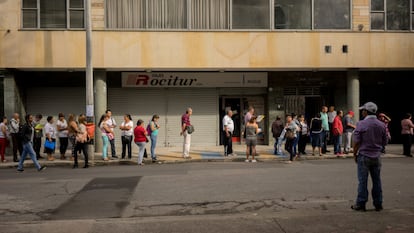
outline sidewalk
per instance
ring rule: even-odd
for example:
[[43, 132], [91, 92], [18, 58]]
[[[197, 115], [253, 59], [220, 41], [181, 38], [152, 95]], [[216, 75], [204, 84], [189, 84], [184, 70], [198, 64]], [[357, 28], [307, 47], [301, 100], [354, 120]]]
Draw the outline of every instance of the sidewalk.
[[[237, 156], [223, 157], [223, 146], [193, 146], [190, 151], [191, 159], [184, 159], [182, 156], [182, 147], [161, 147], [156, 149], [158, 161], [158, 163], [152, 163], [150, 158], [143, 159], [146, 165], [153, 164], [166, 164], [175, 163], [198, 162], [244, 162], [246, 158], [246, 145], [233, 145], [233, 149]], [[289, 160], [288, 153], [284, 151], [284, 155], [273, 155], [273, 146], [259, 145], [256, 148], [258, 156], [255, 158], [259, 162], [274, 161], [285, 162]], [[137, 165], [137, 154], [133, 153], [132, 160], [113, 159], [109, 161], [103, 161], [100, 153], [95, 153], [94, 160], [89, 162], [91, 166], [118, 165]], [[306, 151], [308, 155], [302, 155], [298, 160], [302, 161], [307, 160], [336, 159], [349, 159], [353, 158], [353, 154], [349, 154], [342, 157], [338, 158], [333, 154], [333, 146], [328, 146], [329, 153], [322, 156], [311, 156], [311, 148], [308, 144]], [[62, 160], [58, 159], [58, 155], [55, 154], [55, 161], [48, 161], [44, 159], [39, 160], [39, 164], [47, 166], [65, 166], [70, 167], [74, 164], [69, 158], [70, 154], [66, 154], [67, 160]], [[396, 157], [405, 158], [402, 154], [402, 144], [391, 144], [387, 146], [386, 153], [382, 156], [385, 158], [391, 158]], [[18, 162], [11, 162], [13, 157], [9, 155], [5, 157], [8, 162], [0, 163], [0, 168], [13, 168], [17, 167]], [[24, 166], [27, 167], [33, 167], [33, 163], [30, 158], [25, 161]], [[79, 164], [81, 168], [83, 165], [83, 156], [80, 156]], [[89, 160], [92, 160], [91, 155]]]

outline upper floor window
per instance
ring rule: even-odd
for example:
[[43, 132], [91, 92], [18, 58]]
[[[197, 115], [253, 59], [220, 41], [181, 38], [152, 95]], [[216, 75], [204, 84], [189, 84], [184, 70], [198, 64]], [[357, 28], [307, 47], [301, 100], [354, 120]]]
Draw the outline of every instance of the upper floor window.
[[270, 15], [269, 6], [270, 8], [269, 0], [257, 0], [253, 1], [249, 0], [232, 0], [232, 29], [270, 29]]
[[[410, 1], [412, 6], [414, 1], [412, 0], [371, 0], [371, 29], [376, 30], [410, 30], [410, 17], [413, 18], [413, 10], [410, 6]], [[410, 14], [410, 8], [411, 10], [411, 17]]]
[[85, 23], [84, 20], [84, 0], [23, 0], [22, 9], [22, 28], [51, 28], [55, 29], [66, 28], [84, 28]]
[[230, 0], [192, 0], [190, 8], [190, 20], [192, 29], [229, 29], [229, 18]]

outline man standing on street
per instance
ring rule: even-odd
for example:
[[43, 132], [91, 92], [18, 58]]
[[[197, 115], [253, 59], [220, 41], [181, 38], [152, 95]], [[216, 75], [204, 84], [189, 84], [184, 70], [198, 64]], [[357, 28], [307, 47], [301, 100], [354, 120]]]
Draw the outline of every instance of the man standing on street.
[[188, 127], [190, 127], [192, 126], [190, 122], [190, 117], [192, 114], [192, 110], [191, 108], [187, 108], [186, 113], [182, 115], [181, 120], [181, 131], [180, 135], [183, 135], [184, 137], [183, 148], [183, 158], [188, 159], [190, 159], [191, 158], [189, 154], [191, 142], [191, 132], [188, 131]]
[[328, 109], [326, 106], [322, 106], [322, 108], [320, 114], [321, 114], [322, 126], [323, 130], [321, 134], [321, 142], [322, 154], [325, 154], [330, 151], [327, 150], [327, 144], [330, 131], [329, 127], [328, 116], [327, 111], [328, 113]]
[[372, 102], [368, 102], [359, 108], [364, 119], [358, 122], [354, 134], [354, 144], [353, 148], [355, 160], [358, 166], [358, 193], [356, 203], [351, 208], [357, 211], [366, 211], [366, 203], [368, 200], [368, 176], [371, 175], [372, 183], [372, 193], [373, 203], [376, 211], [380, 211], [383, 209], [382, 202], [382, 189], [380, 173], [381, 169], [381, 161], [380, 157], [382, 148], [387, 144], [387, 138], [385, 124], [377, 119], [376, 115], [377, 109], [377, 105]]
[[14, 112], [13, 117], [10, 121], [10, 131], [12, 139], [13, 155], [13, 160], [14, 162], [18, 162], [19, 160], [18, 161], [17, 151], [19, 151], [21, 157], [23, 151], [22, 144], [21, 140], [18, 134], [19, 134], [20, 121], [20, 117], [18, 113], [15, 113]]
[[234, 123], [232, 117], [233, 113], [231, 109], [229, 109], [228, 108], [227, 113], [223, 118], [222, 122], [223, 124], [223, 138], [224, 152], [224, 156], [231, 156], [233, 155], [232, 142], [232, 137], [234, 129]]

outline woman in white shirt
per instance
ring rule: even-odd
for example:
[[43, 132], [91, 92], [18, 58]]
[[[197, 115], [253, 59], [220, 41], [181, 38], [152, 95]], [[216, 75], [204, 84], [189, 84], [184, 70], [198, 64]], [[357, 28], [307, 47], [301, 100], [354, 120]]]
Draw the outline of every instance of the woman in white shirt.
[[2, 121], [0, 123], [0, 150], [1, 162], [6, 162], [5, 157], [5, 152], [7, 145], [8, 130], [7, 125], [7, 117], [3, 117]]
[[130, 114], [125, 114], [124, 116], [124, 120], [120, 126], [121, 131], [122, 151], [122, 159], [125, 159], [126, 152], [126, 148], [128, 151], [128, 159], [131, 159], [132, 155], [131, 148], [132, 150], [131, 144], [132, 146], [133, 132], [133, 122]]
[[60, 147], [60, 152], [61, 156], [60, 158], [61, 160], [65, 160], [65, 154], [67, 150], [68, 144], [68, 124], [63, 113], [59, 113], [59, 118], [56, 124], [57, 131], [57, 135], [59, 139]]
[[[53, 116], [48, 116], [47, 118], [47, 122], [44, 128], [45, 136], [46, 136], [45, 140], [47, 140], [50, 142], [56, 143], [56, 129], [53, 125], [54, 121]], [[45, 147], [44, 150], [47, 155], [47, 160], [49, 161], [53, 161], [54, 159], [53, 155], [55, 148], [49, 148]]]

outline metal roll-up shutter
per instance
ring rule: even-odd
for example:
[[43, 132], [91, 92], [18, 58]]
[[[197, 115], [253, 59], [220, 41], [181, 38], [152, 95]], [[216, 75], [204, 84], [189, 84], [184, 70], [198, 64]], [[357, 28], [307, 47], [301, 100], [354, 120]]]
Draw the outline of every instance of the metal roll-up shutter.
[[193, 109], [193, 114], [191, 117], [191, 123], [195, 126], [195, 131], [192, 136], [191, 145], [217, 145], [219, 136], [218, 131], [219, 124], [218, 117], [218, 99], [217, 90], [213, 88], [206, 88], [204, 89], [169, 89], [168, 94], [168, 99], [167, 140], [167, 146], [181, 146], [183, 142], [183, 137], [179, 135], [181, 122], [181, 117], [189, 106]]
[[[124, 114], [130, 114], [134, 123], [134, 128], [138, 119], [142, 119], [146, 127], [154, 114], [160, 115], [159, 121], [161, 126], [157, 140], [157, 146], [165, 146], [166, 144], [165, 137], [166, 139], [166, 127], [165, 127], [167, 119], [166, 114], [167, 107], [166, 100], [166, 89], [148, 89], [126, 88], [110, 88], [108, 91], [108, 99], [107, 106], [112, 112], [114, 118], [118, 126], [124, 121], [123, 120]], [[115, 143], [118, 153], [120, 152], [122, 147], [121, 138], [121, 131], [118, 127], [114, 130], [116, 137]], [[133, 152], [138, 151], [136, 146], [133, 146]], [[96, 113], [100, 115], [104, 113]]]
[[86, 93], [85, 88], [73, 87], [49, 87], [45, 88], [29, 88], [26, 93], [27, 93], [26, 100], [26, 112], [34, 115], [39, 113], [43, 115], [45, 120], [47, 116], [54, 116], [56, 121], [59, 112], [65, 113], [66, 118], [69, 113], [72, 113], [78, 115], [81, 113], [85, 113], [86, 109]]

